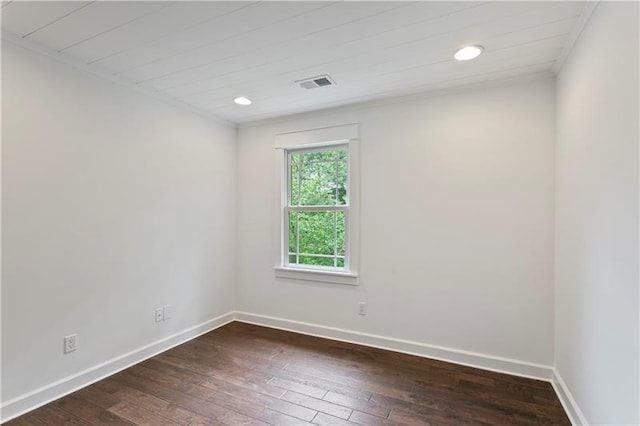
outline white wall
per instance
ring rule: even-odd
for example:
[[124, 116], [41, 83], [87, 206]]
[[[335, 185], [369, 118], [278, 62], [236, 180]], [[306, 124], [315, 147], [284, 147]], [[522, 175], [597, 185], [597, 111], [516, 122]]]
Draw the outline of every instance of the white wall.
[[625, 3], [601, 2], [573, 49], [557, 80], [556, 296], [555, 359], [557, 369], [590, 424], [640, 424], [638, 387], [640, 356], [638, 346], [638, 190], [638, 89], [638, 4], [634, 2]]
[[[307, 114], [239, 129], [237, 153], [237, 304], [240, 311], [453, 348], [547, 365], [553, 363], [553, 282], [554, 81], [550, 76], [386, 106], [358, 107]], [[359, 122], [361, 139], [361, 240], [360, 285], [356, 287], [275, 279], [273, 247], [278, 221], [271, 212], [277, 209], [274, 142], [276, 133], [348, 123]], [[357, 316], [357, 302], [367, 302], [367, 317]]]
[[[2, 202], [3, 206], [2, 261], [2, 398], [6, 401], [233, 310], [234, 290], [235, 129], [169, 106], [98, 77], [6, 43], [2, 52]], [[65, 356], [62, 352], [62, 338], [70, 333], [78, 333], [79, 351]], [[158, 324], [154, 323], [154, 308], [172, 303], [174, 319]]]

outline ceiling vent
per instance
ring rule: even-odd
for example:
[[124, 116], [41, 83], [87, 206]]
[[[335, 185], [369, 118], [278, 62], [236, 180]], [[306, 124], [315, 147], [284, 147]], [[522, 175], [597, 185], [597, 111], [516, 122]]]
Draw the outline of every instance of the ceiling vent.
[[323, 75], [311, 78], [295, 81], [295, 83], [298, 83], [301, 88], [308, 89], [314, 89], [314, 88], [330, 86], [335, 85], [335, 83], [330, 76], [325, 74]]

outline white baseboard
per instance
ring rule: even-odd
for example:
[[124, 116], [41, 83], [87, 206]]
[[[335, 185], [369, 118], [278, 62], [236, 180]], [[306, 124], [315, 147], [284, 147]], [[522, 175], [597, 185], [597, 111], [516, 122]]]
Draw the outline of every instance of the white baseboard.
[[573, 397], [566, 384], [555, 367], [553, 369], [552, 385], [561, 403], [573, 426], [584, 425], [588, 425], [586, 418]]
[[404, 353], [502, 373], [540, 380], [551, 381], [553, 376], [553, 367], [506, 358], [421, 343], [417, 342], [329, 327], [279, 318], [242, 312], [236, 312], [235, 318], [237, 321], [335, 340]]
[[234, 312], [222, 315], [142, 347], [70, 376], [2, 403], [0, 423], [3, 423], [25, 413], [125, 369], [142, 361], [222, 326], [234, 320]]

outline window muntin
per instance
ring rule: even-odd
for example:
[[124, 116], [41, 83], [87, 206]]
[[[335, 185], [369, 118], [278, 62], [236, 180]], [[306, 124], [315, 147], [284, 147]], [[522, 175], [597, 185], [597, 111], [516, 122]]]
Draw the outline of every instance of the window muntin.
[[348, 270], [349, 263], [348, 248], [349, 186], [349, 145], [342, 144], [318, 148], [286, 150], [286, 186], [287, 190], [285, 211], [283, 216], [285, 231], [284, 237], [283, 264], [287, 267], [318, 269], [328, 269], [342, 271]]

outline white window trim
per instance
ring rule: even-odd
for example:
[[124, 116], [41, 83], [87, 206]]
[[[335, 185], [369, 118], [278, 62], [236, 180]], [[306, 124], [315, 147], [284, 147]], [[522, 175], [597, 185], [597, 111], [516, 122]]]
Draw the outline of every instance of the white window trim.
[[[282, 134], [276, 137], [276, 150], [278, 170], [277, 177], [277, 183], [279, 199], [277, 216], [279, 233], [277, 239], [276, 261], [274, 269], [276, 277], [288, 279], [351, 285], [358, 285], [359, 249], [359, 213], [360, 201], [359, 140], [357, 136], [358, 129], [356, 124], [347, 125]], [[348, 149], [348, 186], [349, 202], [346, 238], [345, 242], [348, 262], [345, 262], [345, 270], [314, 268], [285, 265], [285, 232], [287, 228], [285, 213], [288, 206], [287, 169], [287, 150], [292, 150], [329, 147], [337, 145], [346, 145]], [[346, 136], [341, 138], [335, 136]]]
[[334, 271], [325, 271], [317, 269], [308, 269], [276, 266], [274, 268], [276, 277], [281, 278], [308, 281], [325, 282], [348, 285], [358, 285], [357, 279], [358, 275], [357, 273]]

